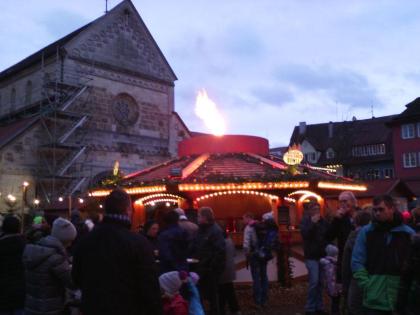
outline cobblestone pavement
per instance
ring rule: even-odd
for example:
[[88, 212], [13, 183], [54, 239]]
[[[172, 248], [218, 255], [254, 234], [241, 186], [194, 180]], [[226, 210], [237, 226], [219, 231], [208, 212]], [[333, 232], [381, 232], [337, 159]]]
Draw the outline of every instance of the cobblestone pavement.
[[283, 288], [276, 284], [270, 284], [269, 297], [269, 302], [264, 309], [256, 309], [253, 303], [252, 294], [252, 289], [250, 285], [237, 285], [236, 288], [237, 295], [241, 309], [243, 315], [285, 315], [304, 315], [304, 306], [306, 299], [307, 284], [304, 282], [298, 282], [293, 285], [292, 288]]

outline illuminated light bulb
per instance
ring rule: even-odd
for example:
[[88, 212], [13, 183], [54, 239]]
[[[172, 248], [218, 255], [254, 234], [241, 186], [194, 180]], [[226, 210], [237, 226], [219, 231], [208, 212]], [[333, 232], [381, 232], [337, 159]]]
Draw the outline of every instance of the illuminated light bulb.
[[13, 202], [16, 201], [16, 197], [11, 194], [8, 194], [7, 197], [7, 199]]
[[63, 197], [59, 197], [58, 200], [59, 202], [63, 202], [64, 198], [63, 200]]
[[79, 198], [79, 203], [82, 203], [80, 204], [84, 203], [84, 200], [82, 198]]
[[37, 199], [33, 199], [35, 200], [33, 201], [35, 205], [39, 205], [40, 203], [41, 202]]
[[24, 181], [23, 184], [24, 187], [28, 187], [29, 185], [30, 184], [26, 181]]
[[102, 203], [101, 205], [100, 203], [99, 208], [101, 208], [102, 210], [103, 206]]
[[170, 203], [168, 202], [165, 203], [166, 207], [170, 207]]

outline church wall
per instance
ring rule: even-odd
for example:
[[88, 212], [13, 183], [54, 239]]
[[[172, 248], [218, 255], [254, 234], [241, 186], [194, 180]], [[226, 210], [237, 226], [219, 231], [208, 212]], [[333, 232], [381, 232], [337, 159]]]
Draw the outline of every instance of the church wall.
[[[41, 100], [43, 97], [43, 78], [47, 72], [50, 79], [54, 79], [57, 68], [55, 62], [51, 59], [46, 62], [43, 72], [41, 68], [41, 62], [18, 73], [10, 78], [7, 79], [0, 82], [0, 116], [19, 109]], [[15, 104], [13, 105], [11, 101], [12, 89], [15, 89]], [[29, 99], [28, 96], [27, 89], [29, 80], [31, 83], [31, 91]]]

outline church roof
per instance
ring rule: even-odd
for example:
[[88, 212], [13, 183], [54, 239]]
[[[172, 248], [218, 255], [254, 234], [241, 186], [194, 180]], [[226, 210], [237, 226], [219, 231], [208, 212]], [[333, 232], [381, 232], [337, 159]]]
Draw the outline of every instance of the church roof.
[[[166, 66], [173, 80], [177, 80], [176, 76], [162, 52], [136, 9], [131, 0], [124, 0], [107, 13], [103, 15], [91, 22], [85, 25], [65, 36], [43, 48], [12, 66], [0, 72], [0, 82], [33, 65], [42, 61], [42, 58], [47, 58], [57, 53], [57, 49], [66, 49], [67, 44], [71, 45], [71, 41], [88, 29], [96, 25], [99, 21], [104, 19], [111, 15], [112, 13], [125, 8], [125, 10], [129, 7], [131, 8], [139, 20], [148, 40], [150, 40], [163, 62]], [[150, 74], [145, 74], [146, 76], [150, 76]]]
[[88, 28], [92, 23], [91, 22], [63, 37], [38, 51], [17, 63], [6, 69], [0, 72], [0, 80], [4, 80], [21, 71], [37, 63], [41, 62], [42, 58], [46, 59], [47, 58], [57, 53], [57, 49], [61, 48], [72, 39], [84, 30]]

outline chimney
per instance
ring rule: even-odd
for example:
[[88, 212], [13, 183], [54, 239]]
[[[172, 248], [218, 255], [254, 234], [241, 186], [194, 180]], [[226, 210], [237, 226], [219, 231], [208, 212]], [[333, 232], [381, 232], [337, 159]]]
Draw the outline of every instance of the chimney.
[[329, 138], [333, 138], [333, 123], [331, 120], [328, 125], [328, 136]]
[[304, 135], [306, 132], [306, 122], [299, 122], [299, 133], [300, 135]]

